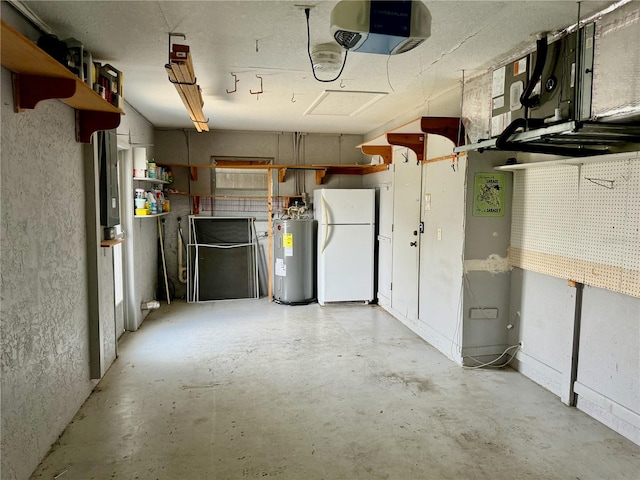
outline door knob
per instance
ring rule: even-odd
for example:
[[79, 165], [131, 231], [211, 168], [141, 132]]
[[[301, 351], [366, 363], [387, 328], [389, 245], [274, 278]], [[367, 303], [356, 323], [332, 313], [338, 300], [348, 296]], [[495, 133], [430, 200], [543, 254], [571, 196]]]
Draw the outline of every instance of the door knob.
[[413, 241], [415, 242], [410, 242], [410, 246], [417, 247], [417, 241]]

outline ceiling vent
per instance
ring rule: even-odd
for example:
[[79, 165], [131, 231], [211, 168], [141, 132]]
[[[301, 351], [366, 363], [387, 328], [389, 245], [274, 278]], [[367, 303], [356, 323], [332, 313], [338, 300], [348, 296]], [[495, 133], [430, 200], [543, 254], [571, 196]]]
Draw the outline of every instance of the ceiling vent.
[[331, 13], [331, 33], [336, 42], [345, 49], [354, 51], [389, 55], [403, 53], [416, 47], [430, 36], [431, 17], [428, 8], [419, 0], [399, 0], [393, 1], [371, 0], [342, 0], [333, 9]]

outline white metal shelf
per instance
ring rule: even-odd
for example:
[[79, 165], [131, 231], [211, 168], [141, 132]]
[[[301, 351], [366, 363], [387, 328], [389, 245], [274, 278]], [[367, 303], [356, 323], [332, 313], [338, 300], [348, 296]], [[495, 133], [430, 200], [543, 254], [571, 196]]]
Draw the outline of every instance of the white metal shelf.
[[594, 163], [598, 163], [622, 160], [623, 159], [636, 159], [640, 156], [640, 152], [623, 152], [614, 154], [598, 155], [589, 157], [569, 158], [537, 162], [523, 163], [508, 165], [503, 165], [494, 167], [494, 170], [503, 171], [510, 171], [534, 168], [562, 165], [571, 165], [576, 166]]
[[164, 216], [169, 214], [171, 212], [164, 212], [162, 213], [157, 214], [139, 215], [134, 215], [134, 218], [150, 218]]
[[171, 182], [155, 178], [141, 177], [133, 177], [134, 182], [135, 181], [140, 181], [153, 183], [160, 184], [168, 184]]

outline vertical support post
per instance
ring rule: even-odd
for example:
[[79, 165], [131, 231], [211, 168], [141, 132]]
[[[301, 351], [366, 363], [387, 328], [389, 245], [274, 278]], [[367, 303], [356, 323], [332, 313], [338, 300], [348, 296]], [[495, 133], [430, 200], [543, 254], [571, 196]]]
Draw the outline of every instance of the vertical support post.
[[272, 169], [268, 167], [267, 172], [268, 194], [267, 192], [268, 220], [268, 269], [267, 267], [268, 275], [268, 299], [271, 303], [273, 296], [273, 283], [272, 285], [273, 277], [273, 223], [272, 214], [273, 210], [272, 199], [272, 193], [273, 189], [272, 182]]
[[83, 150], [84, 162], [85, 196], [87, 271], [87, 301], [89, 329], [89, 349], [90, 375], [91, 379], [101, 379], [103, 374], [104, 349], [102, 333], [100, 326], [100, 306], [99, 293], [100, 289], [99, 256], [101, 234], [100, 229], [99, 166], [100, 147], [104, 140], [100, 141], [96, 135], [92, 144], [87, 144]]
[[168, 280], [166, 266], [165, 254], [164, 249], [163, 238], [162, 223], [160, 217], [157, 217], [158, 234], [160, 239], [161, 259], [162, 259], [163, 275], [165, 286], [165, 291], [167, 299], [167, 304], [170, 305], [171, 303], [168, 284]]
[[574, 320], [571, 367], [569, 391], [569, 406], [576, 407], [577, 405], [577, 395], [574, 389], [575, 382], [577, 381], [580, 339], [581, 319], [584, 283], [575, 282], [576, 295], [575, 299]]

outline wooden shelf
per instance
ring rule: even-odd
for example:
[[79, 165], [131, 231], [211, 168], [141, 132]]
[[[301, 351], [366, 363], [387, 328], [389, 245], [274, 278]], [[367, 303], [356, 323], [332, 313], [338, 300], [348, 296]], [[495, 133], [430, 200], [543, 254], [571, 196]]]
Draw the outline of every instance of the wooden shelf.
[[387, 169], [387, 164], [378, 165], [344, 164], [310, 165], [286, 165], [282, 164], [264, 165], [250, 165], [244, 164], [231, 166], [227, 164], [223, 166], [217, 165], [193, 165], [175, 164], [160, 162], [159, 165], [170, 167], [180, 167], [193, 169], [215, 169], [224, 168], [262, 170], [279, 170], [278, 180], [280, 183], [285, 182], [286, 170], [307, 170], [316, 172], [316, 184], [321, 185], [325, 176], [331, 174], [354, 175], [363, 175], [383, 171]]
[[162, 213], [157, 214], [139, 215], [134, 215], [134, 218], [151, 218], [164, 216], [169, 214], [171, 212], [164, 212]]
[[169, 184], [170, 182], [163, 180], [161, 180], [156, 178], [140, 177], [133, 177], [134, 182], [135, 181], [139, 181], [152, 183], [159, 184]]
[[[165, 195], [173, 195], [191, 197], [213, 198], [226, 199], [237, 199], [260, 200], [265, 200], [270, 197], [267, 195], [227, 195], [205, 194], [198, 194], [182, 192], [164, 192]], [[303, 198], [303, 195], [282, 195], [278, 196], [274, 195], [269, 198], [281, 198], [285, 199], [298, 198]]]
[[[426, 152], [426, 136], [431, 135], [436, 135], [444, 137], [451, 141], [455, 146], [465, 141], [465, 130], [458, 117], [420, 117], [358, 145], [364, 155], [380, 155], [385, 164], [392, 163], [392, 146], [395, 145], [408, 147], [415, 152], [419, 161], [425, 163], [432, 163], [434, 159], [425, 158]], [[442, 159], [451, 159], [453, 155], [439, 158], [438, 161]]]
[[109, 248], [124, 242], [124, 239], [115, 239], [111, 240], [102, 240], [101, 243], [101, 247], [105, 248]]
[[14, 104], [17, 111], [34, 108], [38, 102], [48, 99], [57, 99], [77, 110], [76, 140], [85, 143], [89, 143], [91, 134], [96, 131], [116, 128], [120, 122], [120, 117], [124, 112], [107, 102], [89, 86], [31, 41], [3, 21], [1, 21], [0, 61], [2, 65], [13, 72]]

